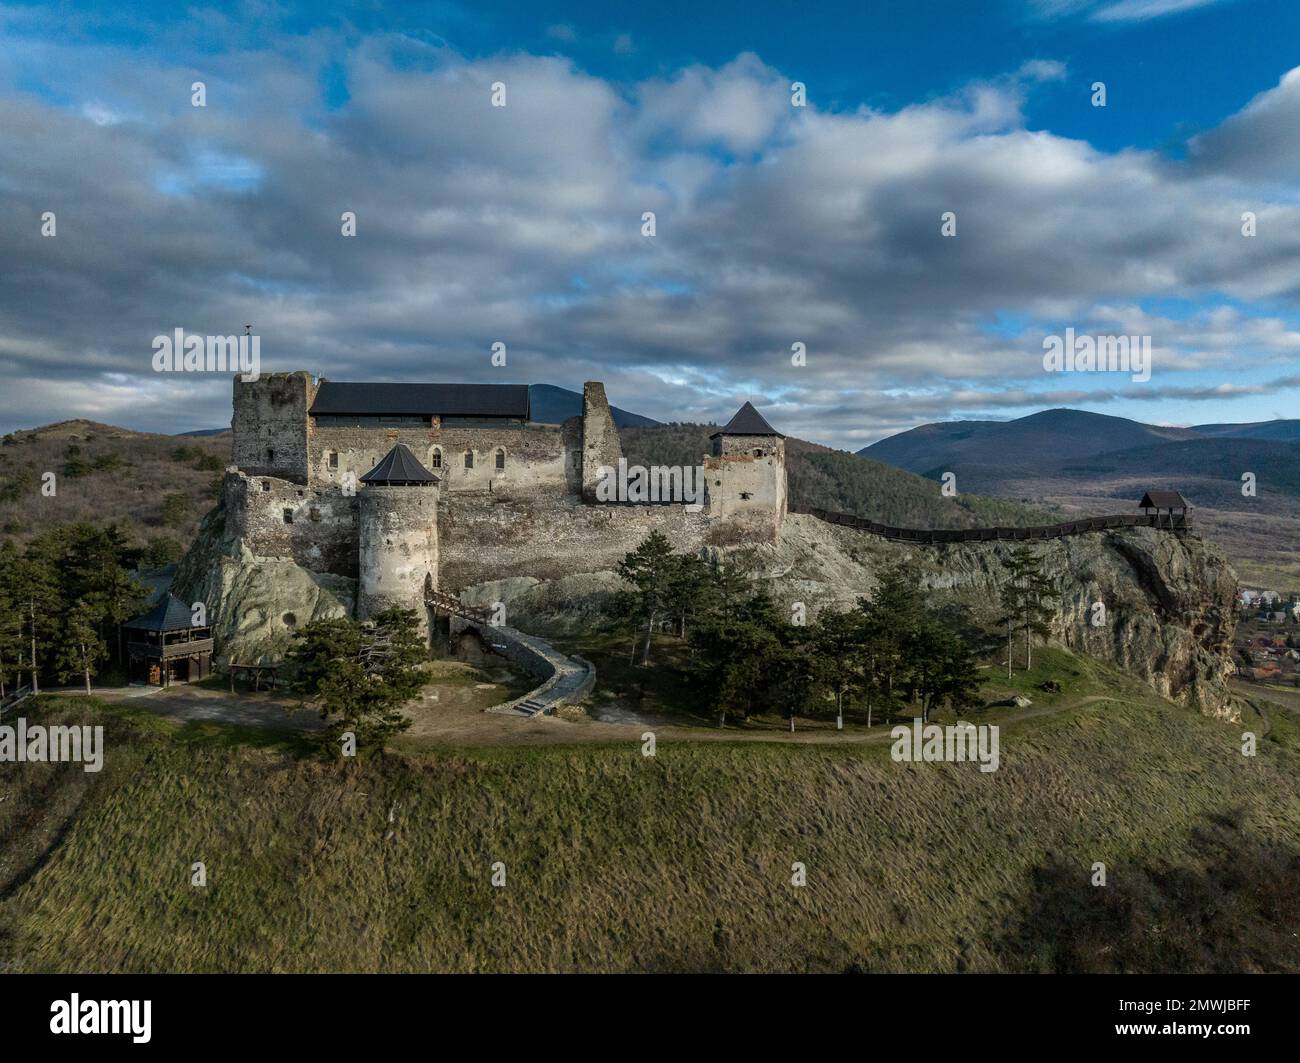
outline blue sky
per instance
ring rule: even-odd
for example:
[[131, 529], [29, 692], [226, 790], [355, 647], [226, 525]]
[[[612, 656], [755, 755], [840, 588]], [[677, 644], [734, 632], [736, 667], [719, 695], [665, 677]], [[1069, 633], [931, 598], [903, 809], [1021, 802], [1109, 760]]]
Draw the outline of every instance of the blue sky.
[[[748, 4], [288, 5], [0, 5], [0, 254], [19, 267], [0, 275], [0, 428], [80, 416], [172, 432], [226, 420], [229, 383], [206, 378], [160, 378], [149, 370], [150, 337], [179, 327], [216, 334], [256, 321], [270, 369], [310, 368], [338, 379], [606, 380], [615, 403], [661, 418], [721, 419], [750, 397], [787, 431], [850, 449], [930, 419], [1018, 416], [1057, 404], [1175, 424], [1297, 416], [1300, 344], [1300, 7], [1261, 0], [995, 0], [989, 3]], [[1044, 374], [1041, 340], [1068, 327], [1080, 332], [1151, 335], [1157, 357], [1149, 383], [1109, 374]], [[502, 78], [511, 92], [506, 109], [486, 107], [488, 85]], [[499, 339], [512, 351], [506, 377], [484, 355]], [[338, 216], [356, 209], [359, 237], [341, 238]], [[36, 232], [45, 209], [59, 214], [57, 238]], [[206, 82], [208, 107], [190, 106], [191, 81]], [[791, 82], [807, 85], [808, 108], [790, 107]], [[659, 217], [652, 241], [638, 232], [643, 210]], [[956, 212], [957, 237], [940, 236], [939, 216]], [[1244, 210], [1258, 215], [1257, 236], [1239, 234]], [[791, 367], [788, 350], [806, 342], [808, 365]], [[1093, 82], [1105, 82], [1107, 106], [1091, 105]]]

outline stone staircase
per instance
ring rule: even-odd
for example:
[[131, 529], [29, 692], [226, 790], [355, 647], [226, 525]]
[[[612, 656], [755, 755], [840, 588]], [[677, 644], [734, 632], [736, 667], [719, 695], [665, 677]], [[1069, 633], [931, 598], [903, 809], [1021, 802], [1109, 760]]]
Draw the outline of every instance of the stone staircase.
[[488, 611], [467, 605], [454, 596], [425, 585], [425, 601], [428, 608], [459, 618], [467, 628], [474, 628], [491, 649], [543, 680], [539, 685], [522, 697], [488, 708], [489, 712], [528, 717], [551, 713], [560, 706], [583, 696], [594, 687], [596, 675], [594, 665], [582, 658], [564, 654], [543, 639], [504, 625], [492, 625]]

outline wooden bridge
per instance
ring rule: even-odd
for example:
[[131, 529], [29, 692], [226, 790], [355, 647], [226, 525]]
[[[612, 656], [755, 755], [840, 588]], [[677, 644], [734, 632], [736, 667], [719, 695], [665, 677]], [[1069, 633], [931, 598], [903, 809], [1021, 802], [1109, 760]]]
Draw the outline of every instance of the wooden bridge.
[[966, 529], [908, 529], [889, 526], [856, 515], [791, 505], [788, 512], [806, 514], [827, 523], [844, 526], [892, 540], [928, 544], [999, 541], [1043, 540], [1084, 533], [1132, 527], [1150, 527], [1169, 531], [1182, 532], [1191, 529], [1191, 520], [1187, 514], [1149, 513], [1092, 517], [1050, 525], [1025, 527], [1001, 527]]

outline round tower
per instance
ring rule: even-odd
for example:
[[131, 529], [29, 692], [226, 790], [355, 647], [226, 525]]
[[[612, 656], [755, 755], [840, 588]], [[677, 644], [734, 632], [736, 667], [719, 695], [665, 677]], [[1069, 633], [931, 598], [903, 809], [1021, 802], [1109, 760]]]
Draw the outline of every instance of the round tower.
[[369, 472], [360, 478], [364, 487], [359, 493], [359, 581], [357, 609], [359, 619], [366, 619], [386, 609], [394, 607], [415, 610], [423, 634], [428, 638], [428, 620], [424, 600], [425, 579], [438, 586], [437, 477], [428, 471], [404, 444], [398, 444]]

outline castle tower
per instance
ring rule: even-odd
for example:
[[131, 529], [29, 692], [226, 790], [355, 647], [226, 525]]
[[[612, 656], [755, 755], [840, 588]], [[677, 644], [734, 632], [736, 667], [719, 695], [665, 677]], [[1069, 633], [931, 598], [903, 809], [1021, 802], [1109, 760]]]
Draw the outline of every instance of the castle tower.
[[398, 443], [360, 480], [364, 487], [359, 493], [359, 578], [357, 616], [363, 620], [391, 607], [415, 609], [423, 633], [428, 636], [428, 622], [424, 599], [426, 577], [438, 586], [437, 477], [428, 471], [405, 444]]
[[247, 474], [257, 476], [273, 476], [301, 484], [308, 483], [308, 412], [315, 396], [316, 386], [308, 372], [266, 374], [253, 381], [245, 381], [236, 375], [233, 382], [232, 451], [234, 465]]
[[617, 468], [622, 453], [620, 439], [606, 395], [603, 383], [594, 381], [584, 382], [582, 415], [582, 495], [588, 501], [594, 501], [596, 488], [600, 480], [600, 469], [604, 467]]
[[711, 454], [705, 462], [709, 514], [774, 536], [785, 516], [787, 508], [787, 489], [783, 435], [775, 430], [748, 400], [726, 426], [711, 436]]

